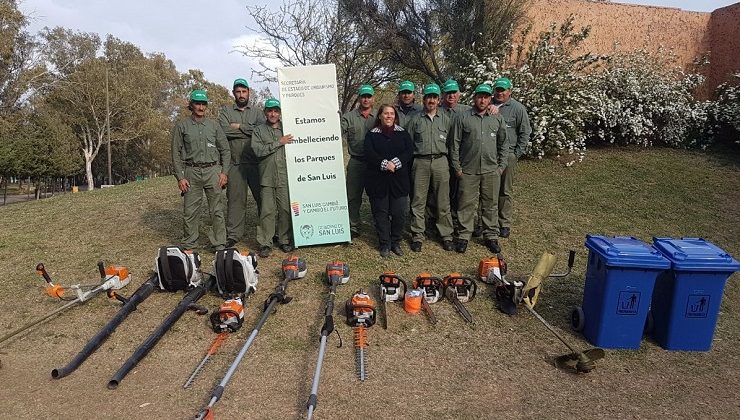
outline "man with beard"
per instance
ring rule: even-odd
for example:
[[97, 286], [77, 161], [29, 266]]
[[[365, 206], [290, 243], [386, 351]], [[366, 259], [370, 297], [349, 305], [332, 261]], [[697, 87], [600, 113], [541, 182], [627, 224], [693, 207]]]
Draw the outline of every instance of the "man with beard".
[[511, 231], [511, 222], [513, 210], [513, 189], [514, 177], [518, 159], [526, 153], [532, 131], [526, 108], [519, 102], [511, 98], [512, 82], [507, 78], [503, 77], [496, 80], [494, 84], [493, 105], [497, 108], [498, 112], [505, 120], [509, 142], [507, 153], [507, 166], [501, 176], [501, 183], [498, 198], [498, 224], [500, 228], [500, 237], [509, 238]]
[[175, 176], [178, 181], [178, 187], [183, 197], [184, 234], [181, 247], [192, 250], [198, 243], [201, 208], [204, 192], [207, 200], [212, 229], [209, 233], [210, 242], [216, 251], [223, 249], [226, 241], [226, 234], [223, 210], [223, 188], [227, 186], [230, 163], [229, 144], [218, 122], [205, 117], [208, 101], [207, 93], [203, 90], [193, 90], [190, 95], [189, 108], [192, 114], [189, 118], [178, 121], [173, 128], [171, 135], [171, 153]]
[[283, 252], [290, 252], [294, 248], [291, 244], [291, 222], [285, 149], [285, 145], [291, 143], [293, 138], [291, 134], [283, 135], [282, 127], [280, 102], [274, 98], [269, 98], [264, 105], [264, 111], [266, 122], [257, 126], [254, 130], [251, 145], [254, 153], [259, 159], [259, 168], [262, 199], [262, 205], [260, 213], [260, 221], [261, 229], [257, 239], [260, 247], [259, 256], [264, 258], [270, 256], [273, 236], [277, 235], [280, 248]]
[[[259, 110], [249, 105], [250, 89], [246, 80], [239, 78], [234, 81], [232, 91], [235, 101], [234, 105], [222, 107], [219, 113], [219, 122], [228, 139], [231, 151], [231, 168], [229, 172], [229, 185], [227, 189], [227, 239], [226, 246], [231, 247], [241, 240], [246, 230], [247, 193], [250, 189], [256, 204], [258, 219], [260, 214], [261, 200], [258, 161], [251, 148], [252, 135], [254, 127], [264, 122], [264, 117]], [[261, 227], [257, 223], [257, 234], [259, 237]]]
[[348, 210], [350, 222], [350, 231], [353, 238], [359, 235], [360, 215], [363, 193], [365, 189], [365, 177], [366, 167], [364, 159], [364, 143], [366, 134], [373, 126], [376, 116], [373, 110], [374, 98], [374, 89], [369, 85], [362, 85], [358, 91], [358, 106], [353, 110], [341, 115], [341, 128], [342, 138], [346, 143], [350, 157], [347, 167], [346, 185], [348, 204]]
[[499, 232], [497, 220], [498, 212], [498, 196], [500, 175], [506, 168], [507, 138], [506, 123], [500, 115], [491, 114], [488, 109], [491, 101], [492, 89], [489, 84], [480, 84], [475, 88], [474, 107], [455, 116], [451, 140], [451, 164], [459, 181], [459, 218], [460, 228], [455, 250], [460, 253], [465, 252], [473, 231], [475, 214], [480, 202], [484, 242], [490, 252], [497, 253], [501, 251], [497, 238]]

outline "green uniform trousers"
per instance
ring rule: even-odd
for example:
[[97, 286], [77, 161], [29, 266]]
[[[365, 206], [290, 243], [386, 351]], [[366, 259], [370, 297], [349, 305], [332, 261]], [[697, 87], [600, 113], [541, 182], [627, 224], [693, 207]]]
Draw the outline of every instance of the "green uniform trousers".
[[349, 218], [350, 220], [350, 229], [354, 231], [358, 230], [360, 225], [360, 212], [365, 184], [366, 164], [359, 158], [352, 156], [349, 160], [347, 167], [346, 185], [347, 193]]
[[260, 222], [261, 228], [257, 235], [257, 240], [260, 247], [272, 247], [273, 239], [277, 234], [279, 245], [286, 245], [291, 243], [291, 225], [290, 204], [288, 190], [288, 186], [278, 187], [265, 186], [261, 185], [261, 200]]
[[200, 222], [202, 212], [201, 208], [204, 192], [206, 197], [212, 228], [208, 234], [211, 244], [217, 248], [222, 248], [226, 241], [226, 235], [223, 200], [225, 195], [223, 191], [218, 185], [218, 180], [221, 169], [220, 164], [209, 168], [184, 167], [184, 176], [190, 184], [189, 190], [184, 194], [184, 234], [182, 242], [182, 246], [187, 249], [192, 249], [197, 245]]
[[479, 175], [463, 174], [459, 181], [459, 205], [458, 214], [460, 226], [458, 234], [459, 238], [465, 240], [470, 240], [473, 231], [476, 212], [480, 200], [482, 226], [483, 230], [482, 235], [484, 239], [497, 239], [499, 231], [497, 222], [498, 210], [498, 199], [497, 194], [500, 184], [500, 177], [497, 171]]
[[259, 217], [261, 210], [260, 177], [258, 164], [241, 163], [236, 165], [232, 164], [228, 174], [227, 199], [227, 238], [236, 242], [240, 241], [244, 236], [246, 229], [246, 214], [248, 198], [248, 191], [249, 189], [256, 203], [257, 215], [257, 237], [260, 237], [261, 226]]
[[517, 163], [517, 159], [515, 153], [510, 153], [508, 157], [508, 163], [506, 168], [502, 174], [501, 179], [498, 200], [498, 226], [503, 227], [511, 228], [511, 221], [513, 213], [513, 189], [514, 179]]
[[[449, 164], [446, 156], [443, 155], [435, 159], [430, 159], [426, 157], [418, 157], [414, 159], [412, 168], [413, 178], [413, 197], [411, 207], [411, 223], [412, 241], [422, 242], [424, 238], [425, 224], [428, 196], [433, 195], [436, 224], [437, 229], [443, 240], [451, 240], [453, 232], [452, 218], [450, 212], [449, 190], [450, 182]], [[429, 194], [431, 185], [432, 194]]]

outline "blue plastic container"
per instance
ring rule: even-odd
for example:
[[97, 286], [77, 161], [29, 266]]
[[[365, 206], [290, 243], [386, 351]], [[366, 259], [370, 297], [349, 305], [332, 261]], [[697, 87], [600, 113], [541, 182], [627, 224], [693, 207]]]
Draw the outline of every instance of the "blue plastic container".
[[655, 248], [633, 237], [611, 237], [592, 235], [587, 235], [585, 244], [589, 252], [582, 308], [583, 312], [583, 334], [588, 341], [597, 346], [605, 348], [638, 349], [640, 345], [656, 279], [659, 274], [670, 267], [670, 262]]
[[662, 274], [658, 277], [652, 299], [651, 309], [653, 320], [652, 336], [660, 346], [667, 350], [710, 351], [724, 287], [727, 279], [734, 272], [740, 270], [740, 264], [727, 253], [713, 244], [701, 238], [672, 239], [668, 238], [654, 238], [654, 245], [671, 263], [672, 269]]

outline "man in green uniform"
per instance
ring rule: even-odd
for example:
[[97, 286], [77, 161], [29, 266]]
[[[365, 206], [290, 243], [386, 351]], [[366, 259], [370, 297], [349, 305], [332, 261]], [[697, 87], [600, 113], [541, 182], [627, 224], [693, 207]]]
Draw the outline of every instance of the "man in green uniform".
[[410, 247], [413, 252], [421, 252], [425, 228], [425, 213], [427, 206], [428, 193], [431, 189], [436, 211], [436, 227], [442, 238], [443, 248], [448, 251], [453, 251], [453, 244], [452, 240], [453, 228], [450, 212], [449, 191], [450, 168], [448, 158], [448, 138], [452, 125], [452, 119], [449, 113], [443, 111], [438, 108], [441, 91], [437, 84], [432, 83], [425, 86], [423, 92], [424, 111], [413, 114], [410, 119], [407, 128], [414, 144], [414, 158], [412, 167], [413, 181], [413, 195], [411, 207], [412, 218], [411, 223], [412, 241]]
[[259, 167], [262, 204], [260, 214], [260, 222], [261, 228], [257, 238], [260, 248], [259, 257], [268, 257], [271, 253], [272, 239], [274, 235], [278, 235], [278, 241], [283, 252], [289, 252], [293, 250], [291, 243], [291, 222], [286, 159], [284, 146], [292, 142], [293, 136], [289, 134], [283, 136], [280, 103], [277, 99], [271, 98], [265, 101], [264, 110], [266, 122], [255, 127], [252, 136], [251, 147], [254, 153], [259, 159]]
[[398, 96], [396, 105], [394, 106], [397, 112], [398, 118], [398, 125], [406, 128], [407, 125], [412, 114], [422, 110], [422, 106], [415, 103], [415, 86], [413, 82], [407, 80], [400, 83], [399, 86]]
[[[260, 182], [258, 160], [251, 148], [252, 133], [255, 126], [264, 123], [264, 117], [258, 109], [249, 106], [250, 89], [246, 80], [241, 78], [234, 81], [232, 90], [235, 100], [235, 105], [221, 107], [219, 114], [219, 122], [228, 139], [231, 152], [231, 168], [228, 175], [229, 181], [227, 192], [227, 239], [226, 246], [231, 247], [243, 238], [246, 227], [247, 194], [249, 188], [256, 204], [258, 218], [260, 213]], [[257, 237], [261, 226], [257, 222]]]
[[360, 217], [360, 211], [364, 189], [365, 166], [364, 157], [364, 142], [367, 132], [373, 127], [376, 115], [373, 109], [374, 99], [374, 89], [369, 85], [362, 85], [358, 91], [358, 106], [353, 110], [341, 115], [341, 128], [342, 136], [347, 145], [350, 157], [347, 167], [346, 185], [351, 236], [355, 237], [359, 235]]
[[450, 154], [452, 166], [459, 181], [459, 216], [460, 228], [456, 245], [456, 252], [465, 253], [473, 230], [475, 213], [480, 201], [484, 243], [493, 254], [501, 251], [497, 238], [499, 231], [497, 221], [498, 209], [497, 211], [500, 175], [506, 167], [507, 139], [506, 123], [500, 115], [490, 113], [488, 109], [491, 100], [492, 88], [487, 84], [480, 84], [475, 88], [474, 106], [471, 110], [463, 112], [455, 116], [453, 125]]
[[176, 123], [171, 134], [171, 152], [175, 174], [181, 194], [184, 198], [184, 234], [181, 246], [189, 250], [196, 246], [199, 234], [201, 207], [204, 191], [207, 199], [212, 228], [209, 234], [210, 241], [215, 250], [222, 250], [226, 241], [226, 235], [223, 205], [224, 192], [228, 179], [227, 174], [230, 167], [230, 149], [225, 134], [217, 122], [205, 117], [208, 100], [205, 90], [193, 90], [190, 96], [189, 108], [191, 112], [191, 116]]
[[526, 153], [532, 131], [526, 108], [519, 102], [511, 98], [512, 82], [507, 78], [500, 78], [495, 81], [493, 98], [492, 102], [506, 123], [508, 140], [507, 165], [501, 176], [501, 183], [498, 198], [498, 224], [500, 228], [499, 236], [505, 238], [509, 237], [511, 230], [511, 222], [513, 210], [513, 186], [516, 167], [519, 158]]

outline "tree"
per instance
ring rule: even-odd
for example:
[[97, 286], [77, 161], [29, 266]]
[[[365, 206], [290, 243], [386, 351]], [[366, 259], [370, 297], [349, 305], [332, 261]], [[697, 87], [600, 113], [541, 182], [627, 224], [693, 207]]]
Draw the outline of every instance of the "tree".
[[370, 42], [382, 51], [391, 61], [396, 62], [407, 68], [421, 73], [440, 84], [449, 77], [455, 77], [460, 68], [466, 64], [492, 52], [499, 52], [507, 42], [513, 30], [525, 15], [528, 0], [339, 0], [341, 6], [362, 32], [368, 35]]
[[342, 6], [342, 0], [302, 0], [282, 3], [278, 11], [271, 11], [267, 7], [247, 6], [247, 10], [256, 23], [257, 27], [250, 30], [260, 35], [260, 39], [250, 45], [244, 45], [240, 49], [243, 54], [259, 60], [259, 67], [252, 72], [264, 81], [276, 81], [275, 64], [286, 66], [302, 66], [332, 63], [336, 65], [340, 108], [343, 112], [349, 110], [355, 102], [357, 89], [363, 84], [370, 84], [376, 87], [397, 78], [399, 68], [372, 41], [371, 37], [350, 17]]

